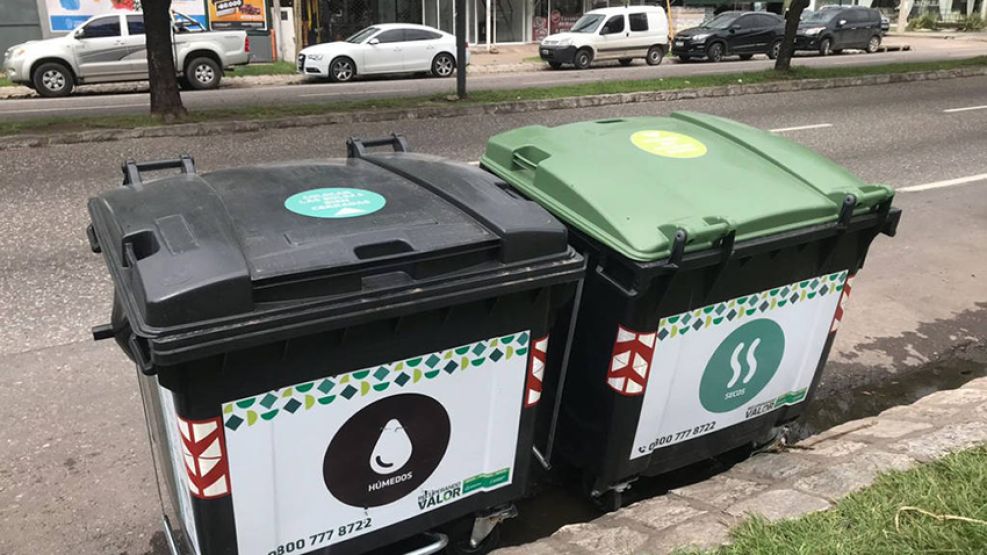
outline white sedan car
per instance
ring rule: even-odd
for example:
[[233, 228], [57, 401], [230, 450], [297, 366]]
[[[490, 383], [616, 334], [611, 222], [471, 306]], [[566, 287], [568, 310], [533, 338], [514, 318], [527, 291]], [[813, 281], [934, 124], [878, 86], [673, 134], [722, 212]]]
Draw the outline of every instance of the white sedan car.
[[410, 24], [379, 24], [362, 30], [343, 41], [313, 45], [302, 50], [298, 56], [297, 71], [310, 78], [325, 78], [337, 82], [349, 81], [356, 75], [427, 72], [439, 77], [449, 77], [456, 71], [456, 40], [454, 35], [427, 26]]

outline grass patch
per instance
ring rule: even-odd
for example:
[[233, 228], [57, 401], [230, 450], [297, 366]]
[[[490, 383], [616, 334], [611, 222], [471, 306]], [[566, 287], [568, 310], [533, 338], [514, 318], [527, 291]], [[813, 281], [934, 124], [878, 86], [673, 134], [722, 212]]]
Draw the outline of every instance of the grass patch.
[[545, 61], [539, 56], [529, 56], [531, 57], [526, 57], [522, 59], [522, 62], [529, 63], [542, 63]]
[[298, 72], [294, 63], [283, 61], [278, 61], [271, 63], [261, 63], [238, 66], [225, 74], [230, 77], [257, 76], [264, 75], [293, 75]]
[[[734, 544], [706, 553], [720, 555], [758, 555], [878, 553], [882, 554], [987, 553], [987, 445], [948, 456], [939, 461], [902, 472], [884, 474], [870, 487], [844, 498], [832, 509], [793, 520], [770, 524], [761, 519], [750, 519], [732, 531]], [[914, 507], [935, 515], [951, 515], [941, 518], [903, 507]], [[954, 517], [973, 519], [981, 522], [961, 521]]]
[[10, 81], [10, 79], [6, 77], [6, 75], [2, 73], [0, 73], [0, 87], [13, 86], [14, 86], [14, 83]]
[[[800, 79], [845, 77], [987, 66], [987, 56], [968, 59], [933, 62], [889, 64], [876, 66], [820, 68], [796, 67], [790, 73], [778, 73], [772, 70], [715, 75], [703, 75], [642, 80], [605, 81], [538, 88], [475, 91], [462, 104], [471, 105], [604, 94], [701, 88], [743, 83], [751, 84]], [[232, 120], [260, 120], [348, 111], [439, 106], [450, 106], [444, 94], [430, 96], [360, 100], [313, 104], [259, 106], [197, 111], [191, 114], [181, 123]], [[54, 117], [16, 121], [0, 122], [0, 136], [24, 133], [43, 133], [114, 128], [132, 128], [161, 125], [160, 121], [147, 115]], [[327, 90], [333, 86], [326, 84]]]

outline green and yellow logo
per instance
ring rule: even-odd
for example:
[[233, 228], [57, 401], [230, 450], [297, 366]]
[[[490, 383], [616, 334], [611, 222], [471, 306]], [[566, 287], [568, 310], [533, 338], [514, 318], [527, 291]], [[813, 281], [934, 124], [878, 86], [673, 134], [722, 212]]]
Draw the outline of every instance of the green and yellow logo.
[[731, 332], [716, 349], [707, 364], [700, 383], [700, 402], [706, 410], [716, 413], [728, 412], [742, 406], [760, 393], [776, 374], [784, 354], [785, 336], [781, 326], [769, 319], [756, 319]]
[[707, 152], [706, 145], [691, 136], [675, 132], [660, 130], [642, 130], [631, 134], [631, 141], [635, 146], [648, 153], [669, 158], [687, 159], [704, 156]]

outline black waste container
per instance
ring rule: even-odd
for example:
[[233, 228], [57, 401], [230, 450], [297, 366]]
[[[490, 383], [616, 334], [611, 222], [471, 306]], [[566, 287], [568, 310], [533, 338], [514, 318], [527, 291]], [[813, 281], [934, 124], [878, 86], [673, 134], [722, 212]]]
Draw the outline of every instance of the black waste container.
[[562, 398], [555, 454], [585, 471], [587, 490], [609, 508], [620, 506], [620, 494], [637, 476], [658, 474], [769, 439], [776, 428], [800, 416], [811, 399], [840, 322], [853, 279], [878, 233], [893, 235], [901, 213], [892, 207], [893, 190], [865, 183], [825, 158], [784, 138], [715, 116], [684, 112], [665, 117], [612, 118], [553, 127], [531, 126], [491, 137], [481, 164], [570, 225], [570, 242], [587, 257], [588, 266]]
[[[196, 173], [192, 159], [124, 165], [124, 186], [89, 200], [92, 250], [102, 253], [115, 287], [113, 323], [93, 330], [97, 338], [114, 337], [137, 364], [169, 540], [177, 551], [201, 554], [361, 553], [461, 519], [479, 517], [473, 531], [478, 542], [526, 489], [541, 391], [553, 378], [547, 352], [564, 348], [565, 338], [549, 343], [548, 335], [558, 313], [571, 304], [584, 262], [567, 244], [566, 229], [539, 206], [511, 192], [495, 177], [476, 168], [404, 152], [367, 154], [364, 143], [351, 140], [348, 159], [305, 161]], [[141, 171], [181, 168], [180, 174], [144, 183]], [[404, 150], [401, 137], [392, 138], [396, 150]]]

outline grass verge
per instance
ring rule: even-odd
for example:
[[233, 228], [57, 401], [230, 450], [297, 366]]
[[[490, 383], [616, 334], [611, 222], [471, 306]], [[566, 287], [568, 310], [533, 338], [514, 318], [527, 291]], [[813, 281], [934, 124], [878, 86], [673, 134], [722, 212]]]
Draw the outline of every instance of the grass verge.
[[[751, 84], [803, 79], [833, 78], [987, 66], [987, 56], [968, 59], [917, 63], [902, 63], [872, 66], [821, 68], [797, 67], [788, 73], [778, 73], [772, 70], [714, 75], [703, 75], [627, 81], [604, 81], [540, 88], [474, 91], [462, 104], [471, 105], [617, 93], [703, 88], [741, 83]], [[375, 109], [450, 106], [444, 95], [363, 100], [313, 104], [292, 104], [207, 110], [190, 113], [181, 123], [237, 120], [265, 120], [283, 117], [313, 115], [335, 112]], [[45, 117], [29, 120], [0, 122], [0, 136], [28, 133], [46, 133], [101, 129], [135, 128], [162, 125], [159, 120], [147, 115]]]
[[267, 63], [250, 64], [242, 66], [237, 66], [226, 74], [230, 77], [256, 76], [265, 75], [294, 75], [297, 71], [295, 66], [292, 62], [278, 61], [279, 62]]
[[6, 75], [1, 72], [0, 73], [0, 87], [13, 86], [13, 83], [6, 76]]
[[948, 456], [939, 461], [901, 472], [893, 472], [880, 476], [872, 486], [844, 498], [832, 509], [793, 520], [770, 524], [761, 519], [748, 520], [732, 532], [733, 544], [707, 553], [718, 555], [758, 555], [882, 553], [894, 554], [971, 553], [987, 553], [987, 445]]

